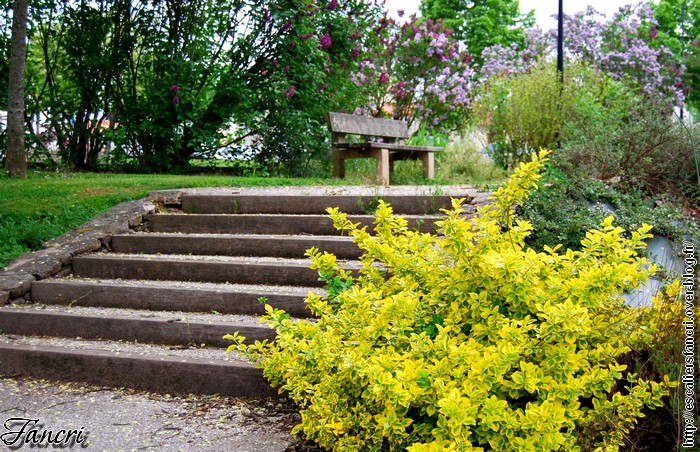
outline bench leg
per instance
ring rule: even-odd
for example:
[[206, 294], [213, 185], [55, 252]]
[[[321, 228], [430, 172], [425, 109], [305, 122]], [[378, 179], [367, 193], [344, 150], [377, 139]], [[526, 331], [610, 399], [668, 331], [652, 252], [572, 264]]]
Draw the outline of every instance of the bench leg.
[[377, 149], [372, 151], [372, 157], [377, 160], [377, 164], [376, 171], [378, 182], [382, 185], [389, 185], [390, 181], [390, 167], [389, 150], [385, 149]]
[[435, 175], [434, 164], [434, 152], [425, 152], [421, 154], [421, 159], [423, 163], [423, 167], [424, 177], [428, 179], [433, 179]]
[[345, 177], [345, 161], [342, 150], [335, 148], [333, 148], [332, 151], [333, 176], [333, 177], [337, 178], [341, 178], [341, 179]]

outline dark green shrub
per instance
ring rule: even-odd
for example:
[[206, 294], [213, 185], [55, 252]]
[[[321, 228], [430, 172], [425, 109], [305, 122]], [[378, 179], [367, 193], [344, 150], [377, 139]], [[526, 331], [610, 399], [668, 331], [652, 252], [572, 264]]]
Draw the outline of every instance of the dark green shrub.
[[554, 167], [550, 165], [539, 183], [540, 189], [534, 192], [517, 210], [517, 216], [533, 223], [533, 230], [526, 242], [536, 250], [542, 250], [544, 246], [553, 243], [559, 243], [576, 250], [580, 245], [580, 241], [590, 229], [594, 228], [608, 215], [614, 215], [617, 223], [628, 230], [633, 230], [644, 223], [654, 225], [653, 234], [666, 236], [673, 239], [679, 239], [688, 234], [698, 238], [697, 225], [670, 201], [662, 197], [648, 198], [638, 191], [625, 193], [602, 182], [588, 179], [578, 179], [565, 174]]
[[511, 169], [520, 162], [529, 160], [532, 154], [537, 152], [542, 148], [550, 150], [555, 148], [565, 122], [570, 117], [575, 100], [589, 90], [590, 80], [597, 81], [597, 74], [589, 68], [579, 65], [571, 67], [563, 85], [560, 81], [560, 76], [554, 64], [543, 62], [529, 72], [509, 74], [493, 78], [481, 87], [479, 100], [474, 103], [472, 120], [488, 131], [489, 141], [493, 143], [491, 150], [491, 156], [496, 164], [506, 169]]
[[561, 149], [551, 158], [562, 170], [571, 175], [609, 181], [624, 191], [640, 190], [651, 195], [669, 194], [693, 199], [699, 195], [696, 161], [700, 134], [696, 128], [688, 127], [676, 120], [671, 110], [664, 104], [630, 95], [621, 88], [609, 95], [602, 104], [576, 103], [576, 113], [566, 124]]

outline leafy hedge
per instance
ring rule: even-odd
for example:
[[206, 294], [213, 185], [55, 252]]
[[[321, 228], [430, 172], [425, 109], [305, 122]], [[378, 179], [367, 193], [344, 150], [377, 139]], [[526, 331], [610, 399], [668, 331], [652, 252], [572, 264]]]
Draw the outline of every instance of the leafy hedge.
[[672, 384], [666, 377], [660, 382], [644, 380], [629, 372], [617, 359], [631, 349], [654, 339], [634, 326], [634, 311], [622, 304], [620, 293], [641, 283], [656, 269], [636, 253], [643, 248], [650, 226], [644, 225], [627, 239], [609, 217], [584, 237], [581, 251], [560, 251], [559, 245], [539, 253], [523, 245], [532, 226], [527, 222], [514, 219], [512, 206], [522, 203], [537, 182], [546, 152], [515, 171], [508, 184], [495, 192], [493, 201], [473, 219], [464, 218], [460, 200], [455, 200], [436, 236], [409, 231], [405, 220], [392, 214], [390, 206], [382, 202], [375, 214], [376, 236], [350, 222], [345, 214], [329, 209], [337, 228], [352, 235], [363, 252], [361, 274], [354, 276], [339, 267], [333, 255], [310, 249], [313, 267], [327, 283], [327, 297], [308, 295], [307, 304], [318, 319], [292, 322], [286, 312], [267, 306], [266, 322], [278, 332], [275, 341], [245, 345], [238, 334], [225, 336], [235, 342], [228, 350], [238, 349], [260, 364], [266, 377], [300, 405], [302, 421], [295, 429], [328, 449], [341, 451], [374, 450], [436, 451], [441, 450], [616, 450], [646, 408], [660, 407]]

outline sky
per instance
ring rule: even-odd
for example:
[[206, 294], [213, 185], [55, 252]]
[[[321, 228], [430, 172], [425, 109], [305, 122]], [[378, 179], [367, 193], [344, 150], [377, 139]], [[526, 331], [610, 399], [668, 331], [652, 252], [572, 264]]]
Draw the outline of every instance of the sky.
[[[538, 25], [543, 29], [546, 30], [556, 27], [556, 21], [550, 15], [558, 13], [558, 0], [520, 0], [520, 6], [522, 13], [534, 9]], [[563, 0], [563, 5], [564, 13], [568, 14], [572, 14], [586, 9], [588, 5], [592, 6], [597, 10], [605, 14], [608, 18], [623, 5], [632, 3], [635, 4], [639, 1], [631, 0]], [[395, 14], [395, 10], [402, 9], [409, 15], [417, 11], [421, 0], [386, 0], [386, 6], [389, 11]]]

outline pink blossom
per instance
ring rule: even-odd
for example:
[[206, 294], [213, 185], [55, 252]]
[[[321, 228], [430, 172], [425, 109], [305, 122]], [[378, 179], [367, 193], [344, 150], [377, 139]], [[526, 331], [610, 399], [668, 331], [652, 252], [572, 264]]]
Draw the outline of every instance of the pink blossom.
[[652, 40], [657, 36], [658, 32], [658, 30], [656, 26], [652, 26], [649, 31], [649, 38]]
[[337, 0], [331, 0], [326, 7], [326, 9], [330, 11], [334, 11], [337, 7], [338, 5]]
[[170, 90], [171, 93], [177, 93], [179, 90], [179, 86], [177, 85], [171, 85]]
[[295, 94], [295, 90], [293, 85], [289, 85], [289, 86], [285, 92], [284, 95], [288, 98], [290, 98], [294, 96]]
[[176, 94], [172, 99], [172, 103], [175, 105], [179, 104], [180, 100], [178, 96]]
[[389, 78], [387, 74], [384, 72], [382, 72], [379, 77], [379, 83], [381, 84], [385, 84], [389, 82]]
[[315, 34], [312, 32], [309, 33], [301, 36], [300, 39], [303, 41], [310, 39]]
[[331, 39], [329, 35], [329, 33], [325, 33], [324, 35], [319, 38], [319, 43], [321, 47], [322, 50], [324, 50], [331, 46]]
[[280, 31], [284, 33], [285, 32], [289, 30], [292, 27], [293, 23], [292, 19], [290, 19], [286, 22], [284, 23], [280, 29]]

